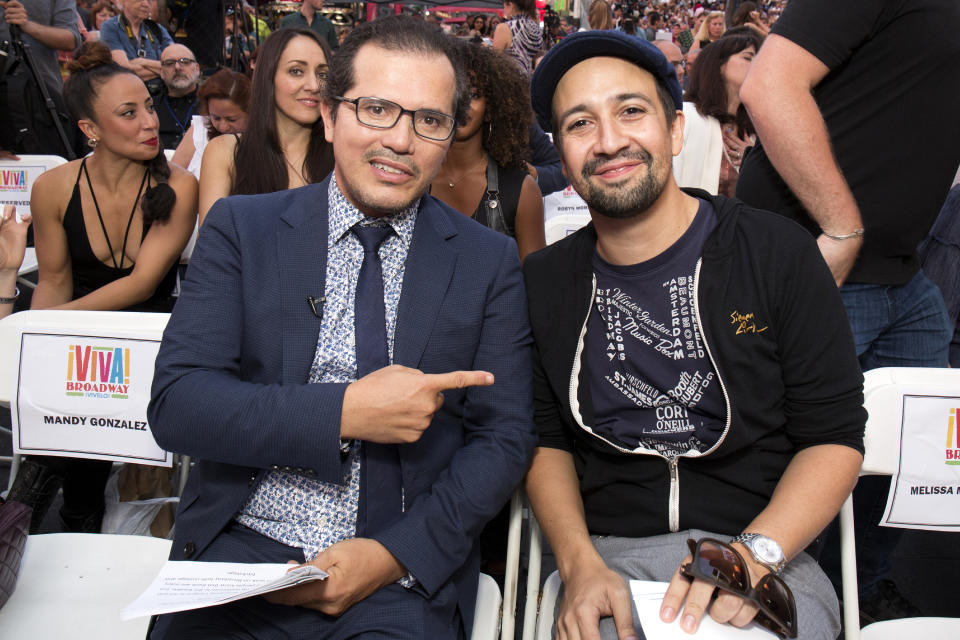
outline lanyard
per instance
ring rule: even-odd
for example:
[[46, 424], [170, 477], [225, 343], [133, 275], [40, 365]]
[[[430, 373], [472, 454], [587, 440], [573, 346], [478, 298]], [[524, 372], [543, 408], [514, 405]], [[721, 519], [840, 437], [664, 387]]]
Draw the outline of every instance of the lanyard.
[[[168, 97], [165, 93], [164, 98], [164, 103], [170, 115], [173, 119], [181, 134], [185, 133], [187, 128], [183, 121], [179, 119], [172, 108], [169, 103]], [[188, 124], [191, 120], [192, 115], [196, 102], [190, 104], [190, 106], [186, 115], [185, 120]]]

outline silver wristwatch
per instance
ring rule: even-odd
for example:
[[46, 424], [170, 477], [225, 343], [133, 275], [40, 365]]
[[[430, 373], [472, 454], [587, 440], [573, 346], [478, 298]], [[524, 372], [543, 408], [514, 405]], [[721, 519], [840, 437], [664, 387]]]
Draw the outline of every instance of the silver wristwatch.
[[756, 562], [768, 568], [774, 573], [779, 573], [786, 564], [786, 558], [779, 544], [773, 539], [761, 534], [751, 533], [742, 533], [731, 540], [731, 543], [739, 543], [748, 549]]

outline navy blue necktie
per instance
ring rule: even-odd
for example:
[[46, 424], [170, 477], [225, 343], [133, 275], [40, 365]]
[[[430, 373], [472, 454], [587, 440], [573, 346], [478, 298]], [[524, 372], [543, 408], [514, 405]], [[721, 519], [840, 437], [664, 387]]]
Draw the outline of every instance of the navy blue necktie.
[[[389, 365], [382, 271], [378, 248], [393, 231], [390, 226], [362, 226], [358, 224], [351, 228], [365, 251], [355, 294], [355, 338], [358, 378]], [[358, 509], [357, 536], [368, 536], [380, 530], [402, 511], [402, 481], [397, 446], [364, 441], [361, 446], [361, 488]]]

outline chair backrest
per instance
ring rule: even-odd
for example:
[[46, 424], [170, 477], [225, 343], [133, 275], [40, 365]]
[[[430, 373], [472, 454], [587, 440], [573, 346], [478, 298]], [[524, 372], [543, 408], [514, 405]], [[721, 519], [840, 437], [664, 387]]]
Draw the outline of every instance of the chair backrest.
[[860, 475], [891, 475], [897, 471], [899, 457], [899, 434], [902, 397], [904, 388], [922, 386], [924, 393], [931, 395], [960, 395], [960, 369], [920, 368], [881, 368], [868, 371], [864, 374], [864, 405], [868, 412], [864, 441], [865, 455]]
[[[881, 368], [864, 372], [864, 405], [868, 413], [864, 439], [865, 453], [860, 475], [892, 475], [898, 470], [900, 446], [899, 436], [903, 392], [921, 387], [925, 393], [931, 395], [960, 395], [960, 369], [914, 368]], [[842, 587], [844, 604], [844, 629], [846, 640], [859, 640], [860, 628], [854, 535], [854, 522], [852, 496], [845, 501], [840, 513]]]
[[548, 219], [545, 223], [545, 238], [547, 244], [551, 244], [564, 238], [581, 228], [590, 222], [589, 215], [575, 214], [560, 214]]
[[41, 330], [47, 333], [60, 331], [64, 334], [94, 335], [100, 337], [128, 337], [135, 333], [139, 337], [160, 340], [170, 314], [96, 311], [34, 310], [17, 313], [0, 320], [0, 353], [11, 355], [3, 359], [0, 368], [0, 402], [9, 402], [14, 395], [17, 372], [15, 368], [17, 358], [11, 357], [21, 350], [20, 336], [24, 332]]
[[16, 204], [19, 213], [30, 213], [30, 199], [32, 187], [38, 176], [48, 170], [66, 163], [67, 159], [54, 155], [21, 155], [19, 160], [0, 159], [0, 194], [4, 202]]

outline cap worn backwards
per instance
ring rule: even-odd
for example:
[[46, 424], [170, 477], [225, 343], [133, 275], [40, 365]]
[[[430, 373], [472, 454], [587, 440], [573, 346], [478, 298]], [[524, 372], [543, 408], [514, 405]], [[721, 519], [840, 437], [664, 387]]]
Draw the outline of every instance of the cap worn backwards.
[[659, 49], [648, 41], [616, 31], [608, 30], [596, 30], [571, 34], [552, 47], [536, 68], [531, 81], [531, 95], [534, 112], [541, 127], [546, 131], [552, 131], [552, 101], [556, 88], [564, 74], [571, 68], [582, 61], [596, 57], [616, 57], [632, 62], [649, 72], [667, 88], [678, 110], [682, 109], [682, 91], [674, 68]]

